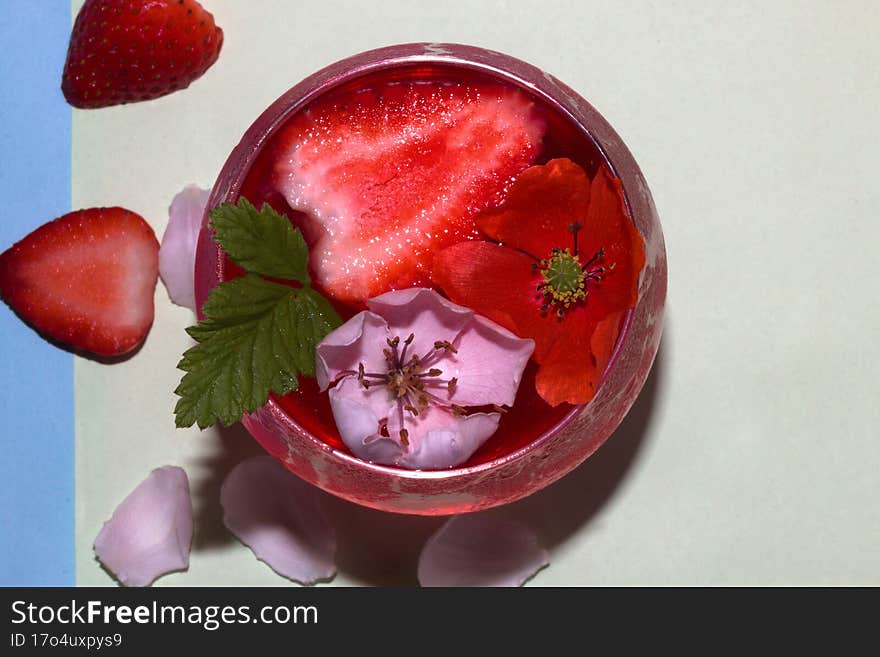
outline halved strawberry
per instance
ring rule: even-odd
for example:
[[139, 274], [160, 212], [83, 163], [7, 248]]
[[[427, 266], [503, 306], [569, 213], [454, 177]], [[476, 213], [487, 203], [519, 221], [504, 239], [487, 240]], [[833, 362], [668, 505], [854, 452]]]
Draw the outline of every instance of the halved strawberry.
[[72, 31], [62, 79], [62, 91], [69, 104], [81, 108], [96, 108], [151, 99], [182, 89], [201, 76], [217, 59], [223, 43], [223, 30], [216, 26], [212, 15], [195, 0], [86, 0], [77, 15]]
[[309, 214], [303, 230], [312, 243], [310, 262], [317, 278], [327, 292], [342, 301], [359, 301], [396, 287], [427, 283], [433, 251], [476, 234], [473, 216], [499, 201], [508, 182], [536, 159], [545, 127], [532, 101], [522, 91], [491, 83], [459, 83], [432, 81], [390, 83], [321, 99], [296, 116], [279, 136], [273, 182], [292, 208]]
[[72, 212], [41, 226], [0, 255], [0, 295], [20, 316], [49, 337], [78, 349], [106, 356], [120, 355], [133, 349], [144, 339], [153, 321], [153, 294], [158, 274], [158, 242], [152, 229], [141, 216], [119, 207], [86, 209]]

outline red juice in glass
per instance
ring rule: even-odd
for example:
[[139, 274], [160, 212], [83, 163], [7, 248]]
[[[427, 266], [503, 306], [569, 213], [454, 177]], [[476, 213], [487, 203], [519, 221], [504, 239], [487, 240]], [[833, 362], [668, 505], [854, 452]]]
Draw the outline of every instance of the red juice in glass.
[[[259, 207], [264, 201], [289, 218], [315, 244], [309, 215], [291, 207], [279, 187], [277, 165], [292, 123], [306, 112], [319, 115], [330, 107], [343, 112], [349, 99], [375, 94], [403, 94], [430, 85], [432, 89], [450, 88], [476, 94], [509, 92], [530, 102], [530, 119], [541, 123], [541, 134], [527, 165], [540, 165], [561, 157], [575, 162], [592, 179], [603, 165], [621, 180], [627, 211], [645, 242], [647, 261], [641, 280], [638, 305], [622, 315], [604, 381], [594, 399], [584, 406], [547, 404], [535, 390], [536, 363], [527, 365], [514, 403], [502, 417], [497, 432], [462, 465], [449, 470], [433, 472], [410, 471], [365, 462], [353, 456], [339, 437], [326, 392], [320, 392], [314, 378], [301, 377], [299, 389], [282, 397], [273, 396], [268, 405], [243, 421], [260, 442], [297, 474], [335, 494], [375, 508], [406, 513], [441, 514], [475, 510], [508, 502], [541, 488], [569, 471], [595, 450], [619, 423], [643, 384], [657, 348], [665, 290], [665, 254], [656, 213], [639, 170], [616, 134], [582, 98], [554, 79], [528, 65], [497, 53], [468, 47], [415, 44], [373, 51], [329, 67], [291, 90], [260, 118], [230, 158], [214, 190], [209, 207], [243, 196]], [[196, 273], [197, 302], [201, 305], [211, 285], [239, 274], [238, 268], [207, 242], [203, 231]], [[336, 296], [313, 277], [313, 286], [331, 300], [344, 321], [364, 308], [363, 302]], [[402, 283], [406, 285], [433, 286], [424, 269], [415, 268]], [[497, 207], [514, 176], [498, 182], [499, 190], [488, 205]], [[481, 238], [477, 231], [453, 236], [455, 241]], [[441, 242], [423, 248], [443, 247]]]

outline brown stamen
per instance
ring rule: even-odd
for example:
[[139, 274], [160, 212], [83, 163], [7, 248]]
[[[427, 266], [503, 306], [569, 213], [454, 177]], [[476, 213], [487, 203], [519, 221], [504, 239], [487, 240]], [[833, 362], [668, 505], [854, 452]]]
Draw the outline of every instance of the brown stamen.
[[442, 349], [450, 352], [454, 354], [457, 353], [457, 350], [451, 342], [445, 341], [437, 341], [433, 344], [435, 349]]
[[[440, 340], [433, 343], [433, 347], [421, 358], [416, 354], [408, 355], [407, 350], [414, 340], [412, 332], [403, 342], [403, 348], [399, 349], [401, 341], [399, 336], [385, 339], [388, 346], [382, 350], [387, 366], [387, 371], [383, 373], [365, 371], [364, 363], [359, 363], [357, 371], [352, 371], [348, 374], [356, 374], [358, 382], [366, 389], [380, 384], [392, 394], [397, 404], [398, 421], [401, 427], [399, 433], [401, 446], [409, 446], [409, 432], [404, 426], [407, 414], [414, 418], [425, 412], [432, 403], [448, 410], [458, 417], [465, 416], [474, 411], [452, 402], [447, 398], [455, 393], [458, 383], [458, 378], [442, 379], [443, 370], [437, 367], [431, 367], [432, 363], [446, 353], [457, 354], [458, 350], [450, 341]], [[429, 387], [442, 387], [447, 390], [446, 399], [429, 391]], [[383, 435], [387, 435], [387, 426]]]
[[409, 346], [414, 339], [414, 335], [412, 332], [404, 341], [404, 345], [401, 351], [400, 360], [401, 363], [406, 363], [406, 354]]
[[578, 222], [569, 225], [568, 230], [573, 233], [573, 250], [572, 252], [575, 257], [579, 256], [578, 249], [578, 235], [579, 231], [583, 228], [583, 225]]

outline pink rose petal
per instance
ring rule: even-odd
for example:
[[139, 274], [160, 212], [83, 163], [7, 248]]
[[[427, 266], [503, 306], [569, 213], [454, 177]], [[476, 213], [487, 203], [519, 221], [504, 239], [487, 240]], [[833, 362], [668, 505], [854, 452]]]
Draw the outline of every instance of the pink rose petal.
[[173, 303], [195, 310], [193, 277], [196, 245], [204, 212], [210, 192], [193, 185], [188, 185], [175, 196], [169, 209], [169, 220], [163, 236], [159, 253], [159, 272]]
[[380, 434], [381, 425], [389, 420], [390, 405], [386, 402], [387, 391], [380, 387], [364, 389], [353, 376], [343, 379], [328, 392], [337, 427], [342, 439], [355, 455], [362, 459], [384, 464], [394, 464], [399, 460], [403, 452], [401, 446], [394, 440]]
[[385, 371], [386, 365], [381, 349], [368, 349], [364, 347], [380, 344], [384, 345], [389, 335], [387, 323], [384, 319], [369, 311], [362, 311], [325, 337], [317, 347], [316, 368], [316, 379], [321, 390], [325, 390], [342, 371], [357, 371], [359, 363], [363, 363], [366, 371]]
[[536, 535], [530, 529], [518, 522], [501, 517], [493, 511], [475, 513], [453, 517], [428, 540], [421, 553], [418, 566], [418, 578], [422, 586], [429, 587], [469, 586], [485, 587], [520, 586], [543, 567], [549, 564], [549, 556], [546, 550], [539, 547]]
[[[402, 448], [397, 439], [401, 428], [400, 417], [388, 401], [388, 392], [382, 385], [364, 389], [354, 377], [346, 377], [328, 392], [337, 427], [343, 440], [355, 455], [365, 460], [412, 469], [439, 469], [452, 467], [465, 461], [496, 431], [500, 417], [500, 413], [475, 413], [462, 418], [435, 406], [430, 406], [416, 417], [405, 417], [410, 443], [406, 449]], [[384, 424], [387, 428], [386, 435], [379, 433]]]
[[450, 417], [450, 414], [432, 408], [422, 415], [431, 418], [439, 416], [445, 420], [443, 425], [415, 434], [416, 438], [407, 452], [402, 455], [397, 464], [410, 469], [438, 469], [447, 468], [465, 462], [497, 429], [501, 413], [476, 413], [460, 418]]
[[386, 320], [392, 337], [397, 336], [404, 341], [412, 332], [414, 339], [407, 353], [423, 356], [433, 347], [435, 341], [444, 340], [452, 342], [465, 326], [470, 323], [473, 311], [464, 307], [454, 304], [429, 288], [408, 288], [383, 294], [366, 301], [369, 309]]
[[231, 471], [222, 485], [220, 496], [224, 512], [224, 525], [278, 574], [304, 584], [310, 584], [331, 578], [336, 572], [335, 563], [336, 541], [335, 534], [319, 505], [317, 489], [289, 472], [277, 461], [269, 456], [256, 456], [243, 461]]
[[513, 405], [521, 379], [523, 371], [534, 349], [534, 341], [518, 337], [509, 331], [480, 315], [474, 315], [468, 330], [463, 331], [456, 343], [458, 353], [447, 356], [441, 365], [445, 376], [455, 376], [458, 380], [455, 392], [449, 399], [462, 406], [501, 405]]
[[126, 586], [147, 586], [163, 574], [188, 568], [193, 525], [192, 510], [188, 481], [185, 471], [176, 466], [166, 466], [155, 470], [125, 498], [99, 532], [94, 544], [94, 551], [100, 562]]

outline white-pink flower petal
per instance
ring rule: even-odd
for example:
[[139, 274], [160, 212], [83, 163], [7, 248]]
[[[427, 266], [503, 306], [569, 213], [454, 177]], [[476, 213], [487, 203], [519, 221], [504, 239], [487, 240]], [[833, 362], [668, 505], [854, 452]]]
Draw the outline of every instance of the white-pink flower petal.
[[520, 338], [509, 331], [480, 315], [474, 315], [472, 322], [456, 342], [457, 353], [447, 355], [437, 366], [443, 370], [445, 377], [457, 377], [457, 385], [450, 399], [461, 406], [502, 405], [512, 406], [526, 365], [534, 350], [534, 340]]
[[357, 371], [359, 364], [363, 363], [366, 371], [384, 371], [387, 365], [382, 353], [382, 349], [376, 349], [375, 345], [384, 345], [389, 335], [387, 323], [383, 318], [369, 311], [362, 311], [326, 336], [316, 348], [316, 381], [323, 392], [343, 371]]
[[387, 398], [389, 394], [382, 385], [365, 390], [354, 377], [346, 377], [329, 391], [329, 398], [338, 430], [343, 441], [356, 456], [365, 460], [385, 464], [395, 464], [402, 455], [402, 449], [396, 441], [381, 435], [380, 430], [382, 422], [387, 420], [392, 407]]
[[423, 356], [431, 349], [436, 341], [444, 340], [452, 342], [470, 321], [473, 314], [472, 310], [452, 303], [431, 289], [425, 288], [408, 288], [383, 294], [366, 301], [369, 309], [386, 320], [391, 334], [405, 340], [409, 334], [414, 334], [414, 340], [408, 349], [408, 354]]
[[192, 184], [187, 186], [175, 196], [169, 209], [169, 220], [163, 236], [159, 253], [159, 273], [173, 303], [195, 310], [194, 287], [194, 266], [196, 245], [205, 208], [207, 204], [210, 192]]
[[188, 480], [185, 471], [175, 466], [165, 466], [155, 470], [122, 501], [100, 531], [94, 543], [94, 551], [100, 562], [126, 586], [147, 586], [163, 574], [188, 568], [193, 526], [192, 511]]
[[255, 456], [237, 465], [228, 475], [221, 488], [220, 498], [224, 512], [223, 521], [227, 528], [278, 574], [304, 584], [310, 584], [331, 578], [336, 572], [335, 562], [336, 542], [335, 532], [320, 507], [317, 489], [289, 472], [277, 461], [269, 456]]
[[[389, 402], [389, 393], [384, 386], [375, 386], [368, 389], [363, 388], [355, 377], [346, 377], [328, 392], [331, 406], [340, 436], [352, 452], [360, 458], [377, 463], [398, 466], [410, 469], [444, 469], [463, 463], [497, 430], [500, 413], [476, 413], [459, 417], [445, 409], [432, 405], [415, 417], [404, 416], [410, 444], [405, 450], [398, 441], [401, 424], [396, 405]], [[383, 425], [386, 429], [384, 436], [381, 430]]]
[[438, 419], [439, 426], [427, 430], [423, 425], [415, 435], [410, 449], [403, 453], [396, 464], [409, 469], [440, 469], [452, 467], [466, 461], [497, 429], [501, 413], [476, 413], [459, 418], [454, 417], [450, 413], [431, 407], [419, 417], [425, 416], [425, 420]]
[[421, 553], [418, 566], [418, 578], [421, 585], [427, 587], [473, 586], [478, 587], [489, 587], [520, 586], [542, 568], [549, 564], [549, 556], [546, 550], [540, 547], [533, 531], [519, 522], [502, 516], [495, 511], [485, 511], [453, 517], [428, 540]]

